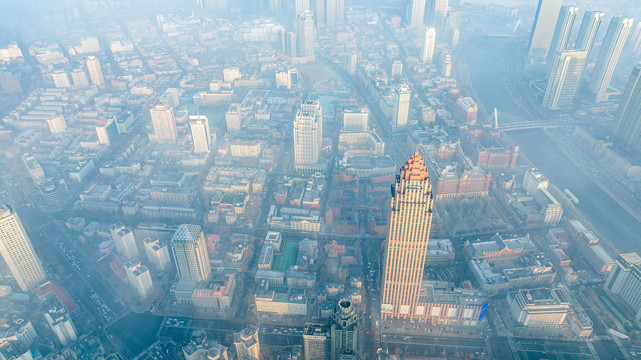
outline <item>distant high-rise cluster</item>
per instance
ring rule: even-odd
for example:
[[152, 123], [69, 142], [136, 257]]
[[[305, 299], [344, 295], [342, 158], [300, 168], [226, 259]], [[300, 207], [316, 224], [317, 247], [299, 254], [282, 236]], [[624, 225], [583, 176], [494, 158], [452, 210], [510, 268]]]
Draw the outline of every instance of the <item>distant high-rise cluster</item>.
[[[532, 60], [539, 60], [546, 59], [546, 66], [549, 76], [543, 100], [543, 107], [548, 110], [566, 110], [572, 107], [574, 99], [581, 85], [586, 67], [604, 14], [594, 10], [585, 11], [574, 48], [568, 44], [575, 19], [579, 9], [572, 5], [562, 5], [562, 0], [540, 0], [531, 36], [530, 43], [529, 55]], [[586, 87], [593, 99], [597, 103], [608, 99], [610, 95], [608, 91], [611, 80], [622, 50], [625, 44], [633, 24], [633, 20], [622, 16], [616, 16], [611, 21], [599, 53], [597, 61]], [[554, 31], [550, 32], [553, 27]]]

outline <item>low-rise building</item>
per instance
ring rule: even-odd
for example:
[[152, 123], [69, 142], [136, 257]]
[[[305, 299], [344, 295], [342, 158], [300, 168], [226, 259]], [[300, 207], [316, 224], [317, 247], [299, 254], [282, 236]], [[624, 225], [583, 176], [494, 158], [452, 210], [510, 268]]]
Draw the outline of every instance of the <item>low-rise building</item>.
[[452, 243], [449, 239], [429, 239], [428, 246], [425, 263], [427, 265], [438, 265], [445, 264], [453, 262], [455, 256], [455, 252]]
[[299, 292], [290, 290], [287, 292], [282, 292], [267, 288], [259, 290], [254, 296], [256, 310], [260, 313], [272, 313], [282, 315], [307, 315], [307, 298], [304, 292]]
[[508, 294], [507, 301], [511, 311], [516, 321], [525, 326], [534, 326], [538, 327], [553, 326], [557, 326], [564, 323], [570, 309], [570, 303], [563, 291], [559, 288], [554, 289], [544, 288], [537, 288], [539, 289], [521, 290]]

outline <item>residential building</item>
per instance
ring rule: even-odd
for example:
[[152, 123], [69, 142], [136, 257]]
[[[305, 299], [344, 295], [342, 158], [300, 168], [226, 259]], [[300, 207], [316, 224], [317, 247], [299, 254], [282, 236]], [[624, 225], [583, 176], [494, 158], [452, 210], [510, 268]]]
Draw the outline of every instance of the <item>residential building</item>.
[[171, 265], [171, 261], [168, 248], [167, 243], [156, 238], [145, 238], [143, 242], [145, 248], [146, 254], [148, 259], [155, 268], [160, 271], [167, 271]]
[[140, 263], [137, 259], [131, 259], [124, 264], [126, 276], [128, 281], [131, 285], [136, 290], [138, 294], [141, 298], [145, 298], [149, 296], [153, 288], [152, 280], [148, 268]]
[[63, 347], [67, 346], [71, 342], [78, 340], [77, 332], [67, 310], [62, 305], [56, 304], [52, 304], [44, 315], [46, 321], [50, 328], [55, 334]]
[[86, 65], [88, 70], [89, 76], [93, 85], [99, 86], [103, 86], [104, 82], [104, 78], [100, 63], [96, 56], [88, 56], [86, 61]]
[[177, 140], [177, 131], [173, 108], [165, 105], [158, 105], [150, 110], [151, 117], [154, 130], [154, 134], [150, 135], [150, 140], [158, 142], [170, 142], [175, 143]]
[[131, 228], [125, 227], [123, 223], [119, 222], [110, 226], [110, 230], [114, 243], [119, 255], [123, 258], [126, 259], [137, 257], [139, 253], [135, 238], [134, 233]]
[[400, 173], [392, 187], [391, 208], [383, 274], [381, 311], [383, 319], [390, 318], [410, 318], [415, 315], [424, 268], [431, 226], [433, 200], [432, 189], [425, 161], [417, 150], [401, 168]]
[[3, 204], [0, 204], [0, 253], [13, 277], [22, 291], [28, 291], [42, 284], [45, 280], [45, 273], [41, 263], [25, 230], [18, 216], [14, 210]]
[[61, 133], [65, 131], [67, 127], [66, 122], [64, 116], [60, 114], [61, 115], [56, 115], [52, 116], [47, 119], [47, 124], [51, 133], [56, 134]]

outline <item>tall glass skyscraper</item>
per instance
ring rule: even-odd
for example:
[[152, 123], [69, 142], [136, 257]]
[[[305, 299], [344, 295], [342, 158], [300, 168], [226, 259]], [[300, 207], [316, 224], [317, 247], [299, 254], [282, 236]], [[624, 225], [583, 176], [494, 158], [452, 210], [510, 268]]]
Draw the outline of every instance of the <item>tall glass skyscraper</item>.
[[621, 101], [620, 101], [615, 119], [614, 135], [614, 139], [623, 146], [632, 150], [641, 151], [641, 62], [634, 67], [630, 76]]
[[616, 16], [611, 20], [602, 45], [599, 54], [597, 61], [588, 86], [588, 90], [594, 95], [594, 99], [597, 103], [608, 99], [607, 93], [611, 79], [633, 24], [633, 19], [621, 16]]
[[183, 224], [178, 227], [171, 240], [172, 251], [179, 278], [182, 280], [207, 281], [211, 271], [207, 249], [203, 232], [199, 225]]
[[586, 11], [584, 15], [582, 20], [581, 25], [575, 46], [575, 49], [582, 50], [586, 50], [589, 56], [597, 34], [600, 27], [601, 22], [604, 15], [602, 12], [592, 10], [590, 11]]
[[550, 74], [543, 102], [544, 108], [548, 110], [561, 110], [570, 108], [581, 81], [582, 74], [585, 67], [587, 56], [587, 51], [583, 50], [566, 50], [564, 51], [557, 51], [550, 69]]
[[408, 160], [401, 169], [392, 188], [390, 220], [386, 248], [382, 289], [382, 301], [381, 310], [383, 319], [404, 318], [410, 318], [417, 314], [417, 306], [422, 279], [431, 226], [433, 201], [432, 187], [425, 161], [417, 150]]
[[556, 26], [563, 0], [539, 0], [539, 1], [530, 38], [529, 52], [528, 53], [530, 57], [547, 59]]
[[557, 51], [562, 51], [567, 49], [567, 44], [571, 34], [578, 7], [571, 5], [563, 5], [560, 11], [550, 48], [547, 62], [549, 66], [554, 61]]
[[302, 57], [314, 56], [315, 29], [314, 28], [314, 16], [312, 10], [305, 10], [302, 12], [297, 14], [297, 28], [298, 50], [298, 55]]

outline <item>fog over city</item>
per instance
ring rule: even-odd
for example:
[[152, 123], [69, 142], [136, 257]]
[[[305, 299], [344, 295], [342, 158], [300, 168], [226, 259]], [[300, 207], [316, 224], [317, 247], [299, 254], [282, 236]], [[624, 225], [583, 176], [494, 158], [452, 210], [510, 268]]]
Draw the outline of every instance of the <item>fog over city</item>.
[[641, 0], [0, 0], [0, 360], [194, 360], [641, 359]]

